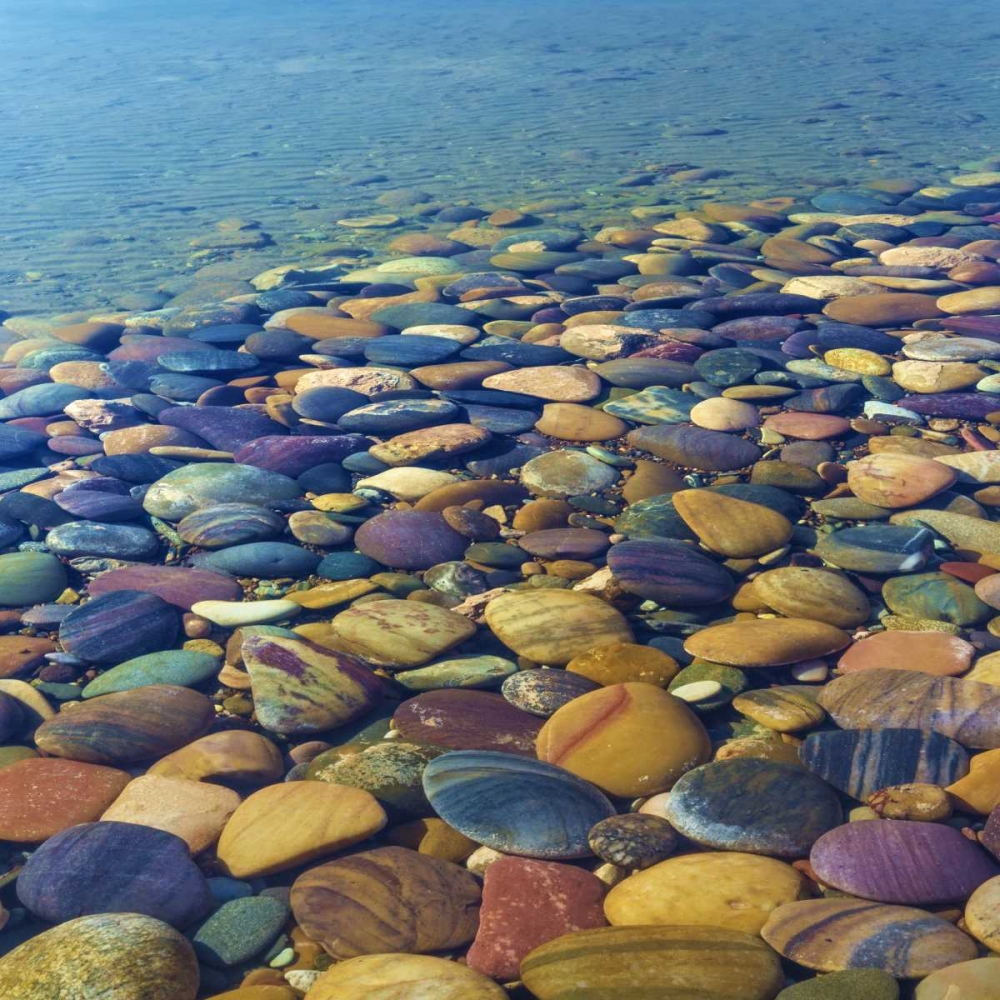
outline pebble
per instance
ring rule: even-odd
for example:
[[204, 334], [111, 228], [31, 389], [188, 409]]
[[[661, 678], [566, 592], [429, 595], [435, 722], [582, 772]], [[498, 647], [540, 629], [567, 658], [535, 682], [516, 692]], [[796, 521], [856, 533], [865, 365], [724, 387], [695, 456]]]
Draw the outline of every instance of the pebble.
[[288, 917], [289, 909], [285, 902], [273, 896], [262, 895], [231, 900], [224, 903], [199, 927], [191, 940], [196, 954], [201, 962], [214, 968], [227, 968], [242, 964], [261, 952], [278, 936]]
[[707, 627], [697, 632], [685, 642], [685, 650], [690, 654], [709, 661], [740, 667], [772, 667], [830, 655], [845, 647], [850, 641], [849, 635], [840, 629], [826, 623], [797, 618], [754, 619]]
[[[433, 997], [437, 1000], [503, 1000], [508, 995], [497, 983], [469, 967], [456, 962], [431, 956], [393, 953], [380, 955], [362, 955], [336, 964], [317, 979], [309, 991], [314, 1000], [352, 1000], [357, 997], [382, 995], [388, 998], [395, 996]], [[277, 996], [254, 998], [248, 996], [245, 1000], [286, 1000]], [[240, 1000], [233, 994], [233, 1000]]]

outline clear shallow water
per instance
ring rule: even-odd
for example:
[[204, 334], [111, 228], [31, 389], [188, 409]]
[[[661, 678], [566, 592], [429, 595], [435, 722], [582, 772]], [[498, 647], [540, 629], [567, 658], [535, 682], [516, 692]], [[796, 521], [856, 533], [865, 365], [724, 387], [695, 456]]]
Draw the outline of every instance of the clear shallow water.
[[[235, 259], [227, 272], [244, 277], [318, 250], [317, 240], [372, 246], [381, 238], [336, 227], [340, 217], [377, 210], [374, 197], [388, 189], [415, 185], [443, 201], [469, 199], [488, 208], [555, 196], [580, 197], [594, 222], [642, 203], [675, 202], [693, 194], [674, 185], [619, 189], [614, 182], [645, 164], [685, 163], [733, 172], [694, 190], [747, 195], [798, 193], [818, 184], [906, 174], [937, 181], [959, 164], [993, 152], [1000, 101], [999, 31], [991, 26], [983, 4], [900, 0], [823, 4], [798, 0], [627, 0], [623, 2], [452, 0], [284, 0], [0, 0], [0, 307], [10, 312], [91, 310], [119, 306], [132, 292], [184, 291], [204, 264]], [[259, 220], [275, 244], [251, 253], [194, 256], [189, 243], [232, 215]], [[366, 186], [350, 183], [375, 173], [387, 180]]]

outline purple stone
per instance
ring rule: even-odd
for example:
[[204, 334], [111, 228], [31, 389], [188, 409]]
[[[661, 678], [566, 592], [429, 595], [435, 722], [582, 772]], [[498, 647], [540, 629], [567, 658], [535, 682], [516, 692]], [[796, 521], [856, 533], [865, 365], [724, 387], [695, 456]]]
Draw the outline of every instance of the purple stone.
[[366, 450], [371, 443], [364, 436], [355, 434], [343, 434], [331, 436], [263, 436], [244, 445], [234, 454], [234, 462], [281, 473], [294, 478], [318, 465], [341, 462], [349, 454]]
[[923, 394], [907, 395], [896, 401], [896, 405], [923, 415], [972, 419], [983, 419], [989, 414], [1000, 410], [1000, 395], [985, 393], [965, 393]]
[[59, 626], [59, 640], [64, 650], [84, 660], [96, 663], [119, 663], [134, 657], [171, 648], [179, 631], [180, 617], [177, 609], [153, 594], [127, 590], [118, 590], [92, 599], [74, 610]]
[[622, 542], [612, 547], [608, 555], [608, 565], [616, 579], [627, 592], [676, 608], [712, 604], [730, 597], [735, 589], [735, 580], [724, 568], [692, 546], [679, 541], [663, 539], [641, 539]]
[[878, 819], [858, 821], [839, 826], [820, 837], [813, 846], [810, 855], [810, 864], [820, 881], [850, 894], [880, 902], [921, 906], [963, 901], [982, 883], [1000, 874], [1000, 866], [974, 842], [952, 827], [932, 823]]
[[271, 435], [287, 435], [287, 428], [253, 409], [239, 408], [185, 406], [181, 407], [169, 407], [158, 413], [158, 420], [162, 424], [179, 428], [194, 434], [206, 441], [214, 448], [235, 453], [244, 445], [259, 438]]
[[237, 581], [230, 576], [208, 570], [175, 566], [135, 565], [102, 573], [92, 581], [88, 591], [91, 597], [124, 590], [144, 592], [155, 595], [170, 604], [185, 611], [190, 611], [192, 604], [205, 600], [238, 601], [242, 599], [242, 590]]
[[550, 559], [589, 560], [604, 553], [610, 546], [608, 535], [595, 529], [577, 528], [558, 528], [532, 532], [522, 537], [518, 542], [519, 547], [533, 556]]
[[468, 545], [468, 540], [449, 526], [441, 513], [413, 510], [392, 510], [377, 515], [360, 526], [355, 535], [355, 545], [360, 552], [387, 566], [399, 569], [427, 569], [440, 563], [461, 560]]

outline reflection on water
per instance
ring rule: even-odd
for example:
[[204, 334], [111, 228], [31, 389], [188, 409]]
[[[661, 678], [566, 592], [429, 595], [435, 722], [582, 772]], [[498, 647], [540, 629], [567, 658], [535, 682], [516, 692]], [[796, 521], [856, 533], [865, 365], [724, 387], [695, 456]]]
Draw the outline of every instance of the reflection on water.
[[[938, 176], [988, 154], [1000, 100], [996, 39], [978, 4], [901, 0], [823, 4], [789, 0], [628, 0], [611, 4], [570, 0], [341, 0], [2, 0], [0, 24], [0, 307], [9, 311], [91, 309], [145, 300], [134, 293], [183, 292], [197, 268], [233, 260], [240, 277], [347, 242], [369, 246], [373, 238], [336, 227], [337, 218], [374, 211], [379, 192], [414, 185], [443, 201], [469, 199], [489, 207], [563, 196], [582, 200], [581, 221], [594, 206], [625, 212], [638, 203], [682, 203], [708, 185], [616, 185], [645, 164], [691, 164], [730, 172], [709, 182], [714, 191], [756, 194], [807, 191], [814, 185], [881, 175]], [[273, 242], [259, 249], [233, 251], [188, 245], [233, 216], [256, 219]]]

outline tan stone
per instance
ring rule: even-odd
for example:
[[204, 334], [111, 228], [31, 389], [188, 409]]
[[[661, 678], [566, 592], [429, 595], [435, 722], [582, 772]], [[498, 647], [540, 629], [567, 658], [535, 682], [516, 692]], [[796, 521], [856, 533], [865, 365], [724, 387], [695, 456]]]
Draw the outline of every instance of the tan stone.
[[963, 362], [938, 362], [914, 360], [906, 360], [892, 364], [892, 378], [902, 388], [909, 392], [928, 394], [960, 390], [975, 384], [986, 375], [986, 371], [975, 364]]
[[833, 570], [811, 567], [789, 566], [770, 570], [759, 575], [753, 581], [754, 595], [774, 610], [785, 616], [816, 620], [846, 629], [853, 628], [868, 620], [870, 607], [867, 597], [845, 574]]
[[686, 640], [684, 648], [691, 655], [714, 662], [741, 667], [779, 666], [830, 655], [845, 647], [851, 639], [846, 632], [822, 622], [791, 618], [743, 619], [702, 629]]
[[785, 544], [791, 536], [793, 527], [785, 517], [772, 509], [707, 490], [684, 490], [673, 494], [674, 508], [707, 549], [730, 558], [747, 558], [771, 552]]
[[488, 430], [469, 424], [445, 424], [404, 433], [369, 448], [369, 454], [391, 466], [406, 466], [425, 460], [460, 454], [477, 448], [489, 441], [492, 436]]
[[272, 741], [257, 733], [237, 729], [209, 734], [162, 758], [150, 767], [148, 773], [168, 777], [239, 785], [256, 784], [276, 781], [282, 777], [284, 770], [281, 751]]
[[629, 425], [619, 418], [587, 406], [571, 403], [556, 402], [544, 404], [542, 416], [535, 425], [536, 430], [551, 437], [561, 440], [580, 442], [604, 441], [620, 437], [629, 430]]
[[601, 393], [601, 379], [596, 373], [582, 366], [546, 366], [521, 368], [491, 376], [483, 380], [483, 387], [516, 392], [546, 400], [561, 402], [588, 402]]
[[870, 455], [847, 465], [848, 484], [852, 492], [860, 499], [884, 508], [901, 508], [915, 506], [953, 485], [957, 478], [956, 472], [936, 461], [912, 455], [886, 453]]

